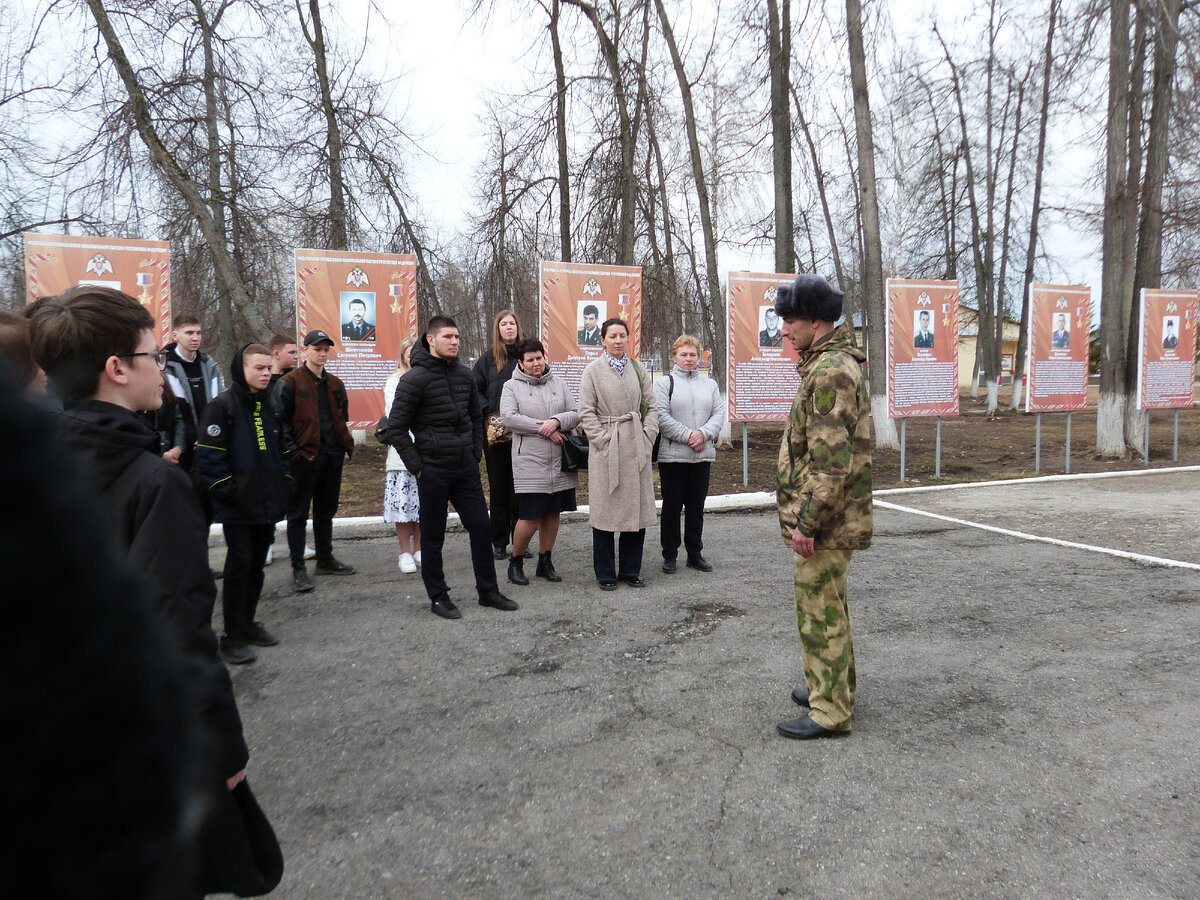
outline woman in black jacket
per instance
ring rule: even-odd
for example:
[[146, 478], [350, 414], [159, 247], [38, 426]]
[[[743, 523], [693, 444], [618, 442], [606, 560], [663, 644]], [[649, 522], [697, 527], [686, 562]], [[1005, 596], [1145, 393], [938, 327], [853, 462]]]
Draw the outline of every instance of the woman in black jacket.
[[517, 504], [514, 486], [511, 453], [511, 434], [493, 444], [497, 429], [487, 426], [488, 416], [499, 416], [500, 400], [504, 385], [510, 380], [517, 363], [516, 345], [525, 338], [515, 312], [507, 309], [499, 312], [491, 328], [492, 347], [477, 359], [473, 372], [479, 392], [486, 427], [484, 452], [489, 480], [489, 506], [491, 525], [491, 538], [496, 559], [506, 559], [508, 544], [517, 520]]
[[235, 355], [230, 365], [231, 386], [207, 405], [202, 415], [196, 455], [197, 476], [212, 500], [215, 521], [222, 523], [227, 547], [222, 595], [222, 603], [225, 633], [220, 640], [221, 655], [230, 663], [249, 663], [258, 657], [250, 645], [273, 646], [279, 642], [254, 617], [262, 589], [266, 553], [273, 540], [277, 522], [287, 516], [290, 478], [288, 461], [282, 455], [277, 423], [269, 398], [271, 356], [266, 346], [248, 343]]

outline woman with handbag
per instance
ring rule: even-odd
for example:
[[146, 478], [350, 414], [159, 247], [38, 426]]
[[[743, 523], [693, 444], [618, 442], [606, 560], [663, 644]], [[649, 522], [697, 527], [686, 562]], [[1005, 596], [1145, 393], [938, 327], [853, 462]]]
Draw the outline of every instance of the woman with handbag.
[[558, 533], [561, 512], [576, 510], [577, 473], [562, 470], [561, 447], [566, 441], [566, 433], [579, 425], [579, 415], [566, 383], [548, 370], [543, 343], [536, 339], [528, 339], [518, 345], [518, 366], [502, 390], [500, 408], [503, 425], [512, 432], [511, 461], [519, 515], [513, 534], [513, 551], [509, 561], [508, 578], [511, 583], [526, 586], [529, 582], [523, 570], [523, 560], [534, 533], [538, 534], [538, 561], [535, 575], [556, 583], [562, 580], [553, 565], [551, 554]]
[[484, 448], [489, 484], [489, 509], [493, 549], [496, 560], [507, 557], [507, 546], [517, 520], [517, 508], [513, 478], [511, 449], [512, 433], [502, 427], [500, 415], [501, 392], [516, 368], [516, 346], [524, 337], [515, 312], [506, 309], [498, 312], [491, 330], [491, 348], [481, 355], [474, 366], [473, 373], [479, 392], [485, 424], [485, 443]]
[[702, 572], [711, 572], [714, 567], [701, 555], [704, 506], [708, 491], [711, 465], [716, 456], [715, 441], [723, 425], [725, 416], [719, 388], [715, 381], [699, 374], [700, 344], [696, 337], [684, 333], [672, 345], [673, 371], [654, 385], [661, 438], [658, 460], [663, 503], [660, 530], [664, 573], [674, 574], [680, 542], [680, 513], [685, 513], [683, 542], [686, 552], [686, 566]]
[[[400, 547], [398, 565], [401, 573], [414, 574], [421, 562], [420, 504], [416, 477], [408, 471], [394, 446], [389, 445], [387, 456], [383, 516], [385, 523], [394, 523]], [[416, 342], [415, 336], [403, 341], [400, 346], [395, 371], [386, 381], [383, 390], [385, 412], [390, 412], [400, 378], [411, 368], [411, 351]]]
[[[593, 531], [593, 550], [595, 577], [603, 590], [616, 590], [618, 579], [638, 588], [645, 585], [640, 575], [645, 530], [656, 518], [651, 459], [652, 446], [658, 433], [658, 415], [649, 376], [636, 360], [627, 357], [628, 325], [620, 318], [608, 319], [601, 327], [603, 354], [584, 369], [580, 389], [580, 420], [589, 440], [589, 518]], [[614, 550], [614, 533], [619, 533], [619, 569]]]

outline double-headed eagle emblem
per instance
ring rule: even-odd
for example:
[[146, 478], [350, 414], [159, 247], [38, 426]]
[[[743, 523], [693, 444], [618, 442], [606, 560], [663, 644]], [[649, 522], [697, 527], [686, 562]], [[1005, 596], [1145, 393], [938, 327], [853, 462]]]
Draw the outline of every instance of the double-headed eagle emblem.
[[89, 272], [93, 272], [98, 276], [102, 276], [107, 273], [113, 273], [114, 271], [112, 264], [106, 257], [98, 253], [86, 263], [85, 271]]
[[365, 271], [359, 266], [355, 266], [349, 273], [347, 277], [346, 283], [359, 287], [369, 283], [368, 277]]

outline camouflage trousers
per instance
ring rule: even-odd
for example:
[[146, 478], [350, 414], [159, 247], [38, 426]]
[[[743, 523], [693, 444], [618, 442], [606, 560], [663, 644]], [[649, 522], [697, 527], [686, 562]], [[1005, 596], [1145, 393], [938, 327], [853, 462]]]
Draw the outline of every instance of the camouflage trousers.
[[850, 731], [855, 700], [856, 678], [851, 626], [846, 593], [847, 570], [853, 550], [821, 550], [808, 560], [794, 552], [794, 576], [796, 617], [802, 644], [804, 668], [809, 695], [812, 720], [824, 728]]

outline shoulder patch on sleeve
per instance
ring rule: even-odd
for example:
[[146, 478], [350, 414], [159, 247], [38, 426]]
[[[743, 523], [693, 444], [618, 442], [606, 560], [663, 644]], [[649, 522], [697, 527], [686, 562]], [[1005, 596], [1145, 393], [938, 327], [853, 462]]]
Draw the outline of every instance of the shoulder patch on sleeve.
[[834, 408], [836, 404], [837, 394], [835, 389], [831, 387], [829, 388], [818, 388], [814, 390], [813, 397], [813, 408], [816, 413], [820, 415], [828, 415]]
[[206, 430], [207, 434], [211, 437], [219, 437], [222, 432], [220, 425], [213, 423], [208, 426]]

